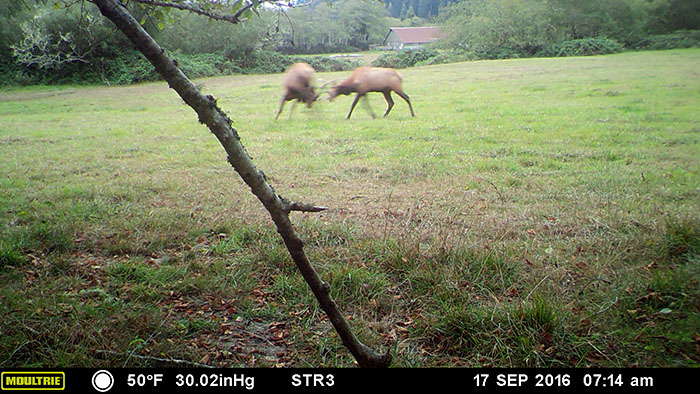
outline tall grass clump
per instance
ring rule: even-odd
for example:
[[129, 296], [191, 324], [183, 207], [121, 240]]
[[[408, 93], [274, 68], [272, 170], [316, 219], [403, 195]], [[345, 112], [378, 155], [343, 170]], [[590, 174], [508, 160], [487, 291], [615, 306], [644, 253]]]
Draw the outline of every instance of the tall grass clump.
[[679, 259], [684, 260], [697, 259], [700, 255], [700, 220], [689, 218], [682, 218], [678, 219], [667, 219], [667, 232], [668, 256], [672, 259]]

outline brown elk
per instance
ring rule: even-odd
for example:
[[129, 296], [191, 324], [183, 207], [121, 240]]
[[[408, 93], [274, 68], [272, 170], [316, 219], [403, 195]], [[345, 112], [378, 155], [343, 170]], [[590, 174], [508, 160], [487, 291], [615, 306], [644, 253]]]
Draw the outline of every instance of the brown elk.
[[415, 116], [413, 110], [410, 100], [402, 88], [402, 78], [396, 70], [387, 68], [368, 67], [365, 66], [355, 69], [351, 76], [329, 90], [329, 101], [331, 101], [340, 94], [345, 95], [355, 92], [357, 93], [346, 119], [349, 119], [359, 99], [363, 97], [369, 92], [379, 92], [383, 93], [388, 105], [384, 117], [388, 115], [394, 104], [390, 93], [394, 91], [407, 102], [412, 116]]
[[295, 63], [286, 70], [283, 81], [284, 87], [284, 92], [278, 112], [275, 119], [279, 117], [286, 101], [294, 100], [290, 112], [290, 118], [295, 106], [297, 102], [305, 102], [310, 109], [312, 104], [319, 96], [312, 85], [312, 81], [315, 71], [311, 66], [305, 63]]

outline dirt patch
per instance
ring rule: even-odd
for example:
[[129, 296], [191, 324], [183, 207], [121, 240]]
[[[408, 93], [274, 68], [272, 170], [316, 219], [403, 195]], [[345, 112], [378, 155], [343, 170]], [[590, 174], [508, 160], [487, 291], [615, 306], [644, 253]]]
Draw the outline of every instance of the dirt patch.
[[61, 90], [59, 91], [32, 91], [10, 92], [5, 92], [0, 95], [0, 102], [17, 101], [40, 99], [53, 97], [58, 96], [70, 95], [76, 93], [76, 90]]

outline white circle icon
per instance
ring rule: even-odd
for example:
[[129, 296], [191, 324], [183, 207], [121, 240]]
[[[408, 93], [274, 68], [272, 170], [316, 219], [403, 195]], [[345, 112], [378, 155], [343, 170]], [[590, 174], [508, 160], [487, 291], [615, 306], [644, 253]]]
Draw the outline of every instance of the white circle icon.
[[92, 384], [95, 390], [99, 392], [105, 392], [109, 391], [112, 387], [114, 383], [114, 379], [112, 374], [105, 370], [98, 370], [92, 377]]

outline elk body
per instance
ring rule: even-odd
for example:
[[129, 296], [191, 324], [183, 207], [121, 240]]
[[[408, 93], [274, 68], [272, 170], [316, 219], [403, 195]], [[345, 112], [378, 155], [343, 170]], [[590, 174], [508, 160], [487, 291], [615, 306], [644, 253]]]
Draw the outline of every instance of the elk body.
[[311, 66], [305, 63], [295, 63], [286, 70], [283, 80], [284, 88], [284, 92], [278, 112], [275, 118], [276, 120], [280, 115], [284, 105], [287, 101], [294, 100], [290, 112], [290, 118], [295, 106], [297, 102], [305, 102], [310, 109], [313, 103], [318, 98], [319, 94], [316, 95], [312, 82], [315, 71]]
[[384, 117], [388, 115], [394, 104], [390, 93], [394, 91], [407, 102], [412, 116], [415, 116], [413, 110], [410, 100], [402, 88], [402, 78], [396, 70], [387, 68], [368, 67], [364, 66], [358, 68], [346, 79], [331, 89], [329, 93], [329, 101], [331, 101], [340, 94], [345, 95], [355, 92], [357, 93], [346, 119], [349, 119], [354, 109], [360, 98], [364, 97], [368, 92], [379, 92], [383, 93], [388, 105]]

